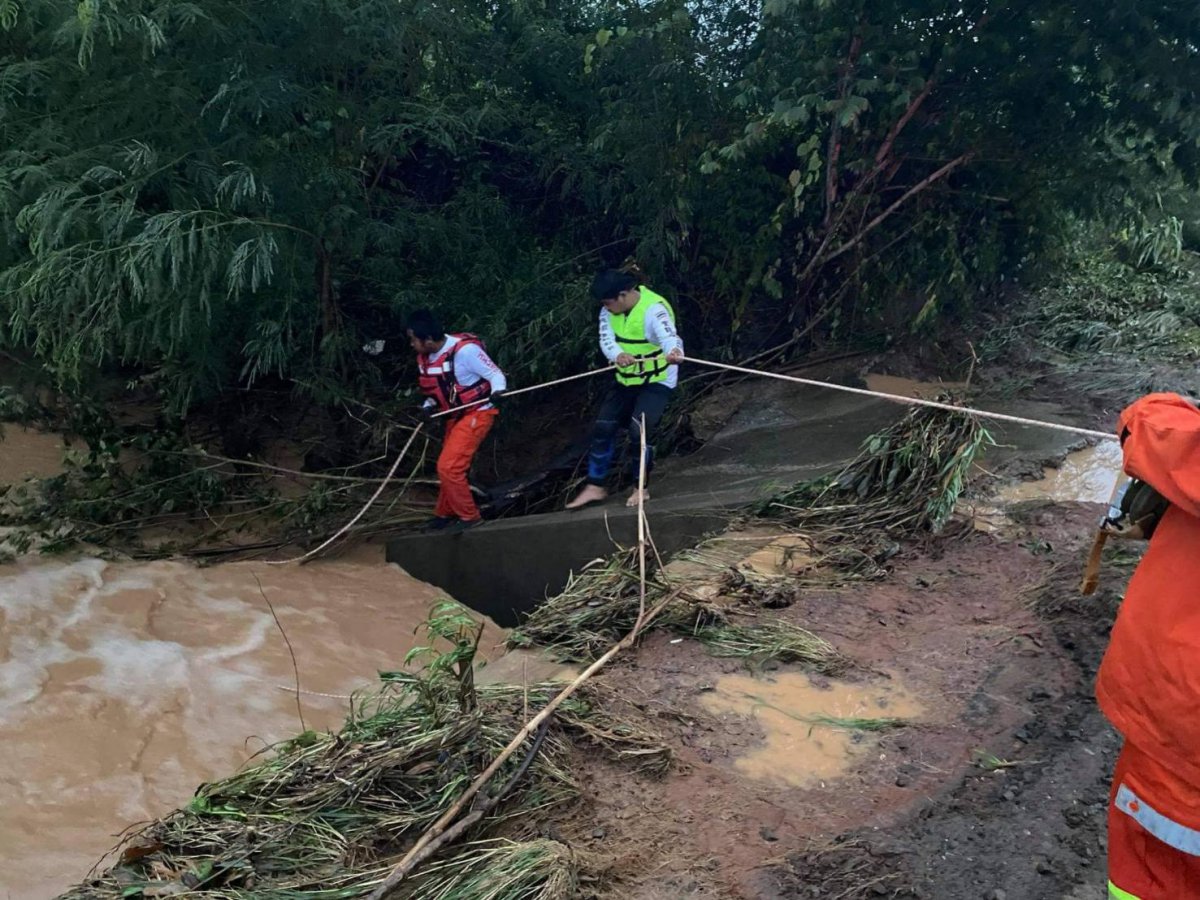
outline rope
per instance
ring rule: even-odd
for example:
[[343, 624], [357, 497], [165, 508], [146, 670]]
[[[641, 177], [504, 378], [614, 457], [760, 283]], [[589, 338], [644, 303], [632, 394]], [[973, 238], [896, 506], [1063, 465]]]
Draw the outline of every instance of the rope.
[[415, 428], [393, 463], [389, 471], [376, 490], [356, 515], [329, 538], [317, 547], [298, 557], [275, 561], [266, 561], [267, 565], [283, 565], [302, 562], [322, 551], [345, 533], [358, 522], [384, 490], [394, 475], [400, 463], [424, 426], [424, 422]]
[[[376, 490], [354, 517], [335, 533], [317, 547], [300, 556], [284, 560], [267, 561], [267, 565], [284, 565], [303, 562], [321, 552], [353, 527], [366, 513], [391, 481], [401, 462], [416, 438], [424, 426], [423, 422], [414, 430], [394, 461], [389, 471]], [[502, 396], [510, 397], [543, 389], [613, 370], [615, 366], [609, 366], [511, 391], [504, 392]], [[451, 414], [460, 414], [465, 410], [489, 402], [489, 397], [476, 402], [434, 414], [429, 419], [436, 419]]]
[[958, 406], [951, 404], [841, 385], [793, 376], [774, 373], [696, 358], [688, 356], [687, 361], [715, 368], [865, 396], [884, 399], [908, 405], [919, 406], [1016, 424], [1051, 429], [1102, 440], [1118, 440], [1117, 436], [1111, 433], [1051, 422]]
[[[519, 389], [503, 392], [500, 397], [507, 398], [551, 387], [614, 370], [616, 366], [611, 365], [604, 367]], [[433, 419], [452, 414], [459, 414], [463, 411], [492, 401], [490, 397], [434, 414], [429, 418]]]
[[[917, 398], [835, 384], [692, 357], [688, 357], [687, 361], [712, 368], [891, 401], [905, 405], [922, 407], [963, 414], [991, 420], [1026, 426], [1045, 428], [1100, 440], [1117, 440], [1115, 435], [1105, 432], [1057, 423]], [[355, 516], [334, 534], [317, 547], [298, 557], [279, 561], [268, 561], [269, 566], [302, 562], [321, 552], [353, 527], [365, 514], [386, 488], [415, 439], [423, 428], [423, 423], [415, 429], [377, 489]], [[617, 367], [610, 365], [604, 367], [506, 392], [501, 396], [510, 397], [540, 390], [611, 371]], [[472, 403], [434, 414], [429, 419], [436, 419], [491, 402], [490, 397]]]

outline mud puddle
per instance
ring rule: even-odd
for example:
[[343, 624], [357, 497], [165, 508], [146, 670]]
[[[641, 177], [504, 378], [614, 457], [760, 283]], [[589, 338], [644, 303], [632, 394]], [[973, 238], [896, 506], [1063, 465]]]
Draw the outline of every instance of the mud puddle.
[[1122, 456], [1120, 447], [1116, 442], [1107, 441], [1069, 453], [1057, 467], [1043, 466], [1041, 479], [1014, 482], [1003, 487], [988, 501], [976, 504], [969, 510], [975, 530], [985, 533], [1000, 533], [1013, 523], [1008, 512], [1016, 504], [1032, 502], [1075, 502], [1108, 504], [1122, 469]]
[[[378, 671], [401, 668], [405, 654], [419, 639], [413, 632], [442, 593], [382, 561], [382, 553], [366, 549], [351, 558], [299, 567], [243, 563], [201, 569], [182, 562], [112, 563], [94, 559], [60, 560], [28, 559], [0, 567], [0, 737], [6, 760], [0, 787], [0, 897], [28, 900], [51, 897], [83, 877], [127, 825], [159, 816], [184, 803], [201, 782], [231, 775], [264, 745], [286, 738], [305, 728], [334, 729], [343, 722], [351, 692], [372, 684]], [[263, 594], [269, 598], [294, 650], [302, 691], [297, 699], [291, 656]], [[502, 635], [490, 622], [481, 647], [495, 649]]]
[[901, 686], [894, 684], [867, 685], [823, 680], [819, 682], [802, 673], [782, 673], [769, 680], [742, 675], [725, 675], [718, 680], [713, 690], [702, 695], [701, 703], [708, 712], [722, 716], [753, 717], [766, 734], [764, 745], [735, 759], [734, 768], [754, 779], [797, 788], [820, 787], [846, 773], [871, 750], [870, 733], [900, 727], [923, 716], [923, 706]]

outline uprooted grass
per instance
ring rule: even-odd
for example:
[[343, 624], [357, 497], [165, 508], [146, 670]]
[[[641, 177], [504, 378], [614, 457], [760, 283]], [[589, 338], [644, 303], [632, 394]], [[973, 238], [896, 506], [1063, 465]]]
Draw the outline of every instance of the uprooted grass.
[[[562, 591], [536, 608], [521, 626], [509, 635], [509, 647], [542, 646], [552, 648], [558, 657], [565, 661], [582, 661], [595, 659], [625, 635], [637, 620], [640, 604], [639, 574], [636, 548], [621, 548], [606, 558], [594, 560], [572, 576]], [[684, 625], [694, 615], [703, 615], [700, 610], [693, 611], [683, 600], [671, 604], [658, 617], [656, 624]], [[649, 606], [665, 595], [668, 587], [660, 572], [647, 581], [646, 601]]]
[[758, 508], [759, 515], [783, 520], [827, 544], [856, 544], [868, 536], [939, 532], [949, 519], [964, 488], [970, 467], [983, 447], [992, 442], [989, 434], [976, 417], [917, 407], [900, 421], [866, 439], [859, 456], [833, 477], [800, 484], [769, 499]]
[[821, 714], [807, 717], [806, 721], [814, 725], [857, 732], [882, 732], [906, 727], [909, 723], [905, 719], [893, 717], [879, 717], [875, 718], [830, 716]]
[[[596, 658], [632, 627], [638, 616], [640, 605], [636, 550], [620, 550], [606, 559], [596, 561], [571, 578], [565, 590], [532, 612], [523, 625], [510, 634], [509, 646], [545, 646], [562, 660], [579, 662]], [[776, 619], [751, 625], [735, 625], [730, 618], [741, 611], [741, 601], [730, 604], [706, 600], [670, 583], [662, 572], [647, 583], [647, 604], [657, 603], [673, 592], [675, 596], [654, 624], [698, 639], [719, 655], [789, 662], [802, 662], [823, 673], [832, 674], [845, 668], [848, 660], [825, 641], [802, 628]], [[769, 596], [761, 591], [756, 596], [763, 598]]]
[[427, 900], [498, 900], [503, 897], [518, 900], [561, 900], [575, 895], [578, 879], [574, 857], [568, 847], [554, 840], [541, 839], [527, 842], [498, 841], [482, 842], [426, 868], [414, 883], [412, 896]]
[[825, 674], [834, 674], [846, 668], [849, 661], [833, 645], [809, 631], [784, 620], [773, 620], [750, 626], [728, 624], [704, 627], [694, 634], [716, 656], [741, 658], [749, 660], [773, 660], [802, 663]]
[[[389, 673], [381, 690], [356, 700], [346, 724], [338, 734], [308, 732], [274, 747], [265, 759], [230, 778], [202, 786], [187, 806], [129, 837], [117, 850], [116, 864], [104, 874], [67, 893], [66, 900], [107, 900], [199, 894], [214, 900], [334, 900], [364, 896], [384, 879], [398, 855], [445, 811], [522, 726], [528, 709], [545, 705], [560, 685], [474, 687], [469, 680], [473, 636], [459, 629], [453, 652], [436, 657], [422, 673]], [[634, 762], [643, 769], [662, 773], [671, 761], [668, 749], [640, 724], [620, 720], [591, 688], [584, 687], [559, 708], [526, 771], [519, 756], [499, 772], [495, 782], [512, 788], [460, 845], [453, 847], [403, 886], [397, 897], [454, 900], [555, 900], [569, 896], [576, 876], [569, 852], [552, 841], [502, 841], [496, 830], [526, 814], [559, 804], [575, 796], [570, 745], [579, 741], [591, 743], [615, 759]]]

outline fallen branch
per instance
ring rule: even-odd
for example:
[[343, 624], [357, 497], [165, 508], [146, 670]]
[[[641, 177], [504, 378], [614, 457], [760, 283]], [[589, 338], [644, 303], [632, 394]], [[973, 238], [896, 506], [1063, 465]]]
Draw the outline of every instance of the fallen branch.
[[524, 775], [540, 750], [550, 724], [548, 718], [539, 728], [534, 738], [533, 744], [517, 770], [497, 793], [489, 796], [462, 819], [426, 845], [410, 864], [411, 869], [433, 856], [441, 847], [455, 840], [485, 817], [516, 785]]
[[622, 651], [630, 647], [658, 614], [677, 598], [678, 592], [672, 592], [645, 615], [640, 629], [635, 627], [620, 641], [599, 658], [549, 702], [540, 712], [523, 727], [499, 755], [472, 783], [459, 798], [419, 839], [383, 882], [369, 895], [368, 900], [382, 900], [400, 884], [427, 855], [425, 851], [428, 846], [445, 834], [453, 821], [480, 790], [495, 774], [507, 760], [554, 712], [566, 700], [597, 672]]

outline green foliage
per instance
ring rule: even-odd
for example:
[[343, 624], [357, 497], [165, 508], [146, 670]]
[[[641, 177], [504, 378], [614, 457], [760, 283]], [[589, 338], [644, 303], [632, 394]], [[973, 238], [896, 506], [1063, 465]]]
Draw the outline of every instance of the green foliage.
[[694, 634], [715, 656], [739, 658], [761, 665], [768, 661], [803, 664], [823, 674], [833, 674], [843, 670], [849, 665], [849, 660], [831, 644], [808, 630], [782, 619], [742, 626], [726, 624], [701, 628]]
[[0, 37], [0, 233], [0, 291], [10, 344], [32, 348], [66, 384], [81, 384], [98, 368], [124, 364], [152, 371], [165, 398], [178, 413], [232, 384], [282, 376], [341, 381], [344, 391], [371, 374], [357, 350], [365, 337], [401, 337], [401, 314], [419, 304], [437, 307], [450, 325], [515, 335], [519, 363], [570, 363], [588, 329], [562, 313], [564, 287], [578, 288], [573, 271], [543, 286], [544, 272], [562, 262], [553, 231], [535, 228], [540, 210], [516, 197], [541, 194], [546, 186], [525, 155], [527, 121], [520, 120], [521, 68], [501, 64], [533, 25], [516, 16], [496, 22], [487, 4], [451, 9], [425, 2], [260, 4], [160, 2], [82, 3], [75, 11], [48, 0], [32, 0], [20, 12], [0, 11], [9, 31]]
[[1015, 331], [996, 335], [986, 351], [990, 357], [998, 357], [1014, 336], [1019, 336], [1070, 356], [1091, 357], [1122, 352], [1136, 357], [1152, 353], [1156, 358], [1186, 361], [1200, 356], [1200, 257], [1179, 247], [1177, 227], [1168, 220], [1143, 230], [1123, 229], [1110, 241], [1091, 233], [1080, 233], [1062, 259], [1054, 277], [1037, 291], [1029, 308], [1017, 317]]
[[[404, 358], [402, 315], [419, 305], [437, 308], [449, 326], [481, 332], [519, 382], [554, 376], [594, 355], [594, 310], [583, 299], [590, 269], [634, 257], [679, 304], [688, 341], [718, 355], [817, 338], [888, 340], [974, 306], [1062, 240], [1067, 214], [1151, 216], [1129, 245], [1139, 267], [1169, 268], [1193, 225], [1195, 206], [1176, 201], [1156, 210], [1146, 185], [1192, 195], [1200, 172], [1197, 11], [1183, 3], [998, 5], [929, 0], [867, 4], [826, 0], [603, 0], [574, 5], [315, 0], [246, 4], [179, 0], [0, 0], [0, 343], [34, 354], [64, 386], [88, 387], [97, 372], [135, 373], [181, 415], [235, 387], [288, 383], [325, 404], [394, 390]], [[400, 354], [377, 365], [358, 350], [367, 339], [398, 343]]]
[[1183, 221], [1173, 215], [1166, 215], [1155, 221], [1142, 221], [1135, 227], [1122, 235], [1127, 245], [1132, 264], [1139, 269], [1163, 269], [1172, 270], [1181, 258], [1183, 251]]
[[[40, 412], [35, 404], [21, 392], [9, 385], [0, 385], [0, 422], [8, 422], [27, 423], [36, 419]], [[4, 434], [0, 430], [0, 435]]]

